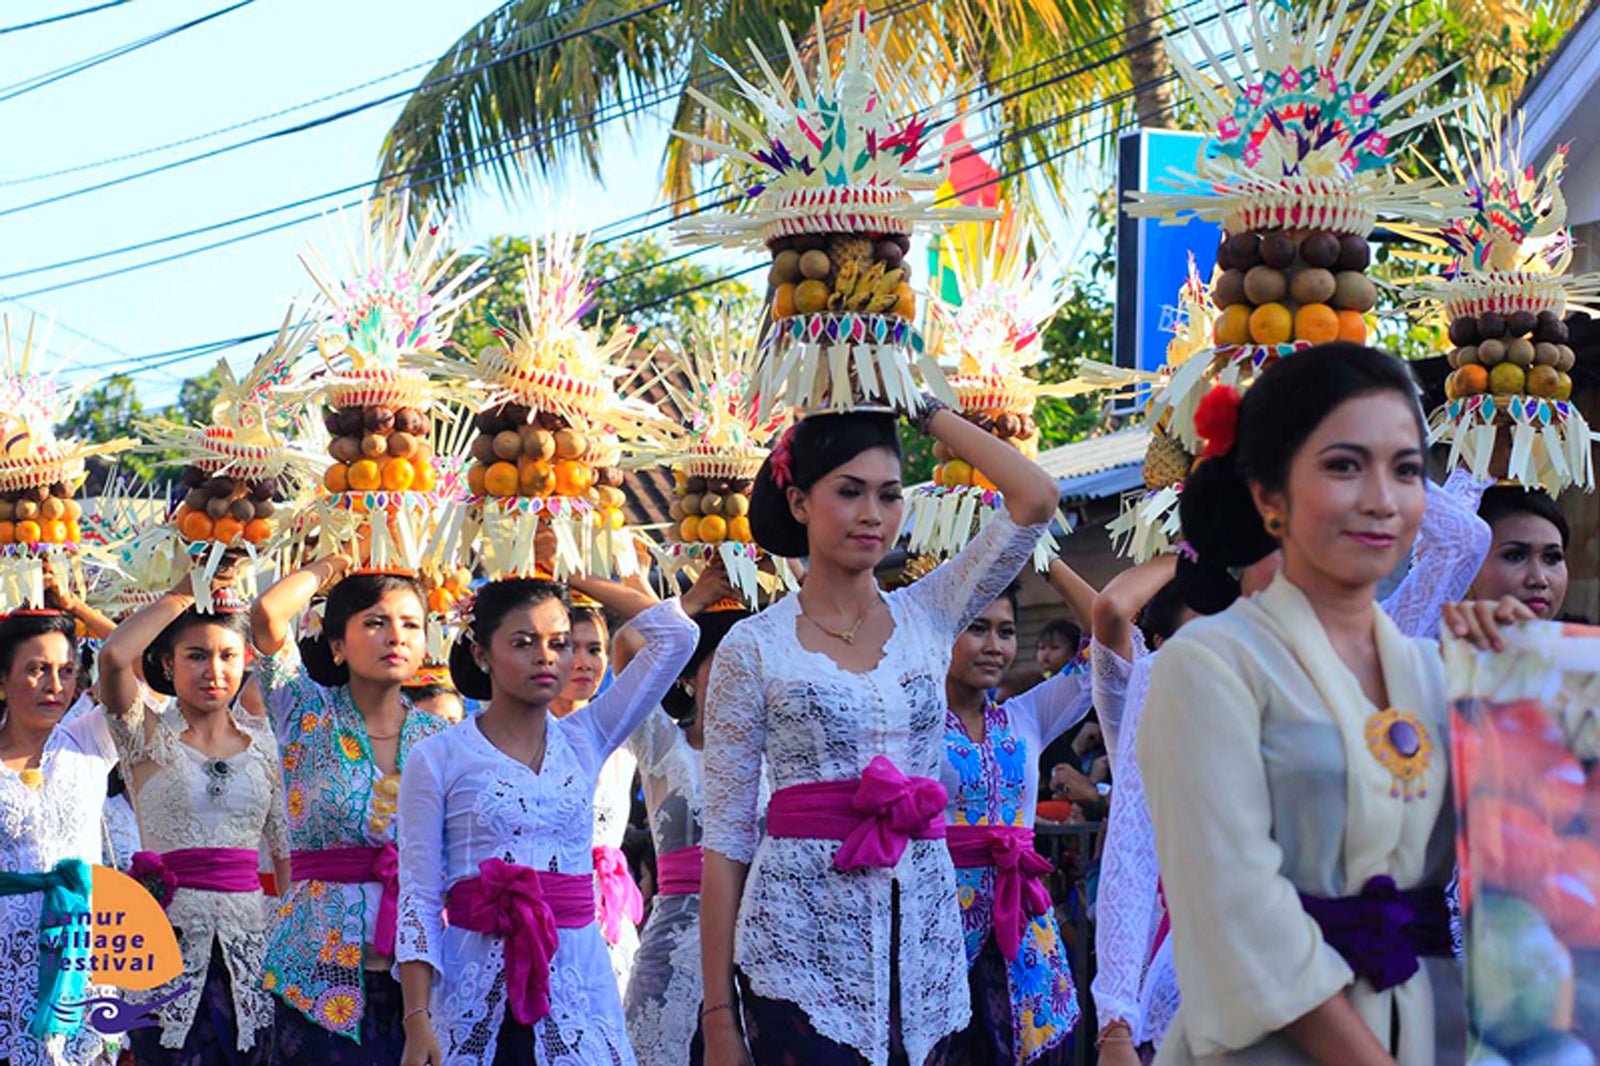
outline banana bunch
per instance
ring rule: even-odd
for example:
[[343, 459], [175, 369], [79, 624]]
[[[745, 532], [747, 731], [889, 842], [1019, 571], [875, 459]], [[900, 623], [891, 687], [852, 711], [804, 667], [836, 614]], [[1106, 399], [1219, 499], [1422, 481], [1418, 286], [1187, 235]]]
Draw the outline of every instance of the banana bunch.
[[839, 267], [830, 299], [830, 310], [880, 314], [894, 308], [899, 300], [898, 288], [904, 272], [901, 268], [887, 269], [884, 262], [874, 262], [863, 272], [856, 260], [848, 260]]

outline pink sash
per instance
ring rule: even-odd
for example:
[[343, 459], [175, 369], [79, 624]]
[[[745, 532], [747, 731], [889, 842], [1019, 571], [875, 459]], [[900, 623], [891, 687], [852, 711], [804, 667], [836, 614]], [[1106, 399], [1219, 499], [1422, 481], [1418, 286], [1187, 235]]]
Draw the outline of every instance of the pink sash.
[[550, 1013], [549, 984], [552, 959], [560, 943], [559, 930], [581, 928], [593, 924], [596, 916], [594, 880], [588, 875], [549, 873], [491, 858], [479, 863], [480, 876], [458, 882], [448, 892], [447, 910], [451, 926], [505, 938], [504, 960], [509, 1002], [513, 1017], [521, 1024], [532, 1025]]
[[627, 917], [636, 927], [643, 919], [643, 899], [624, 854], [619, 848], [607, 845], [600, 845], [592, 847], [592, 857], [598, 893], [598, 912], [603, 934], [608, 943], [616, 945], [620, 937], [622, 920]]
[[768, 809], [767, 832], [770, 837], [833, 840], [842, 842], [834, 857], [834, 866], [842, 871], [866, 867], [891, 868], [898, 864], [910, 840], [944, 839], [947, 830], [942, 816], [948, 799], [946, 788], [936, 779], [904, 776], [886, 756], [873, 757], [859, 779], [793, 785], [773, 793]]
[[703, 850], [697, 845], [691, 847], [676, 849], [657, 856], [657, 894], [663, 896], [697, 895], [701, 890], [703, 863]]
[[992, 919], [997, 943], [1007, 961], [1015, 961], [1030, 918], [1048, 912], [1051, 900], [1043, 879], [1054, 870], [1052, 864], [1033, 849], [1033, 830], [1026, 827], [951, 825], [947, 827], [947, 840], [954, 865], [959, 868], [993, 867], [995, 874], [995, 883]]
[[145, 885], [164, 908], [169, 904], [177, 888], [185, 888], [217, 892], [240, 893], [261, 891], [258, 873], [259, 852], [253, 849], [217, 848], [188, 848], [159, 853], [146, 851], [134, 852], [129, 873], [131, 877]]
[[398, 859], [396, 845], [391, 842], [379, 847], [346, 847], [309, 851], [297, 850], [291, 853], [291, 876], [294, 881], [318, 881], [343, 884], [378, 883], [382, 889], [373, 942], [373, 947], [378, 954], [392, 956], [395, 950], [398, 894]]

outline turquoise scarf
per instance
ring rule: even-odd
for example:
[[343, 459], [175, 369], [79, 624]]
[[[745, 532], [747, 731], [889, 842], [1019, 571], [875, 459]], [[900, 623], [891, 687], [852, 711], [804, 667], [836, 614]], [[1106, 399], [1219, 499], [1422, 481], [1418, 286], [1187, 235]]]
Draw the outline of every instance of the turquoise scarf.
[[62, 859], [50, 872], [34, 874], [0, 872], [0, 897], [42, 893], [39, 971], [37, 998], [31, 1029], [32, 1037], [42, 1040], [53, 1034], [73, 1033], [82, 1027], [83, 1004], [90, 979], [88, 936], [72, 936], [77, 929], [88, 933], [85, 920], [90, 914], [91, 869], [79, 858]]

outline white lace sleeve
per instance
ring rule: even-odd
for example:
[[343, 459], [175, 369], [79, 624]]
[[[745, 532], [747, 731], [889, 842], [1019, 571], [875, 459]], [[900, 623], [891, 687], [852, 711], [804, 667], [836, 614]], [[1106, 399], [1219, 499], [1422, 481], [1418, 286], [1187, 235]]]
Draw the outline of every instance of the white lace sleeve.
[[[270, 774], [271, 793], [263, 834], [268, 854], [274, 859], [288, 859], [291, 853], [287, 822], [286, 802], [282, 773]], [[242, 714], [239, 719], [242, 728], [254, 735], [259, 743], [275, 745], [270, 736], [270, 726], [264, 721]]]
[[645, 641], [644, 645], [606, 690], [573, 719], [592, 733], [598, 748], [605, 755], [621, 746], [660, 701], [692, 656], [698, 639], [698, 628], [684, 612], [678, 599], [673, 598], [651, 607], [629, 623]]
[[85, 756], [99, 758], [105, 762], [107, 773], [118, 761], [118, 751], [103, 708], [96, 707], [73, 719], [57, 725], [56, 729], [65, 745]]
[[[1113, 753], [1116, 778], [1103, 854], [1095, 918], [1095, 950], [1099, 966], [1091, 988], [1101, 1025], [1118, 1018], [1128, 1023], [1136, 1041], [1143, 1042], [1144, 1025], [1141, 1007], [1141, 983], [1152, 935], [1152, 916], [1158, 894], [1159, 872], [1155, 839], [1136, 753], [1142, 709], [1130, 693], [1121, 736]], [[1141, 666], [1140, 673], [1148, 673], [1147, 666]]]
[[445, 798], [441, 771], [434, 765], [434, 749], [439, 747], [428, 738], [410, 752], [402, 778], [398, 803], [399, 891], [395, 955], [397, 962], [426, 961], [437, 974], [444, 974], [441, 962], [444, 865], [446, 850], [444, 823]]
[[1005, 702], [1008, 714], [1035, 717], [1038, 723], [1041, 743], [1046, 746], [1084, 719], [1092, 706], [1090, 676], [1086, 669], [1064, 671]]
[[754, 856], [759, 836], [760, 790], [765, 745], [766, 715], [759, 650], [749, 627], [750, 619], [733, 626], [715, 654], [707, 695], [704, 754], [704, 846], [740, 863], [749, 863]]
[[1443, 604], [1463, 598], [1487, 556], [1493, 536], [1488, 524], [1477, 516], [1477, 508], [1488, 483], [1476, 480], [1465, 468], [1457, 468], [1442, 487], [1427, 483], [1427, 503], [1408, 571], [1399, 586], [1381, 605], [1404, 634], [1413, 637], [1437, 638]]
[[628, 750], [635, 756], [640, 774], [650, 773], [661, 759], [673, 749], [677, 734], [683, 730], [666, 712], [657, 706], [633, 732], [628, 739]]
[[906, 597], [922, 609], [938, 628], [948, 633], [951, 642], [1006, 589], [1028, 560], [1047, 526], [1019, 527], [1002, 508], [975, 537], [955, 556], [907, 588], [893, 594]]
[[1131, 660], [1125, 660], [1109, 647], [1096, 640], [1091, 640], [1089, 654], [1093, 703], [1105, 742], [1114, 777], [1118, 772], [1118, 741], [1126, 706], [1127, 687], [1135, 663], [1147, 655], [1141, 631], [1135, 626], [1132, 630]]

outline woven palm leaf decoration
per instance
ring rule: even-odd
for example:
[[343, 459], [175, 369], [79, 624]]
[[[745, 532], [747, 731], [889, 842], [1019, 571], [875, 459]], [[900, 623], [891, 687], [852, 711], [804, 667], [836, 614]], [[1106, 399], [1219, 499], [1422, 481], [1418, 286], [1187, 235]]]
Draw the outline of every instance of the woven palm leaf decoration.
[[812, 77], [787, 28], [782, 26], [791, 84], [751, 45], [760, 78], [748, 81], [728, 62], [712, 57], [762, 117], [760, 124], [747, 121], [692, 88], [689, 93], [732, 128], [739, 143], [726, 145], [690, 133], [680, 135], [747, 176], [741, 209], [686, 218], [676, 228], [686, 242], [765, 250], [773, 257], [769, 303], [776, 326], [776, 340], [751, 377], [751, 397], [763, 415], [794, 404], [808, 414], [864, 407], [912, 410], [923, 386], [949, 402], [954, 401], [915, 324], [917, 307], [907, 255], [916, 229], [995, 216], [988, 208], [936, 205], [931, 194], [941, 184], [937, 168], [926, 170], [930, 125], [919, 95], [923, 56], [911, 54], [897, 67], [887, 58], [888, 19], [872, 34], [865, 10], [854, 17], [841, 45], [830, 45], [819, 8], [812, 45], [817, 65]]
[[[1437, 231], [1442, 274], [1420, 280], [1408, 294], [1448, 322], [1452, 373], [1446, 382], [1446, 403], [1431, 416], [1431, 441], [1450, 444], [1450, 465], [1463, 461], [1478, 478], [1505, 478], [1556, 494], [1573, 485], [1593, 489], [1592, 432], [1576, 405], [1570, 403], [1574, 358], [1564, 317], [1573, 310], [1600, 314], [1600, 274], [1571, 275], [1572, 239], [1560, 184], [1568, 155], [1565, 144], [1552, 153], [1542, 169], [1535, 170], [1522, 154], [1522, 113], [1509, 117], [1479, 97], [1470, 110], [1466, 133], [1449, 163], [1468, 189], [1470, 211]], [[1510, 445], [1498, 461], [1499, 445]]]

